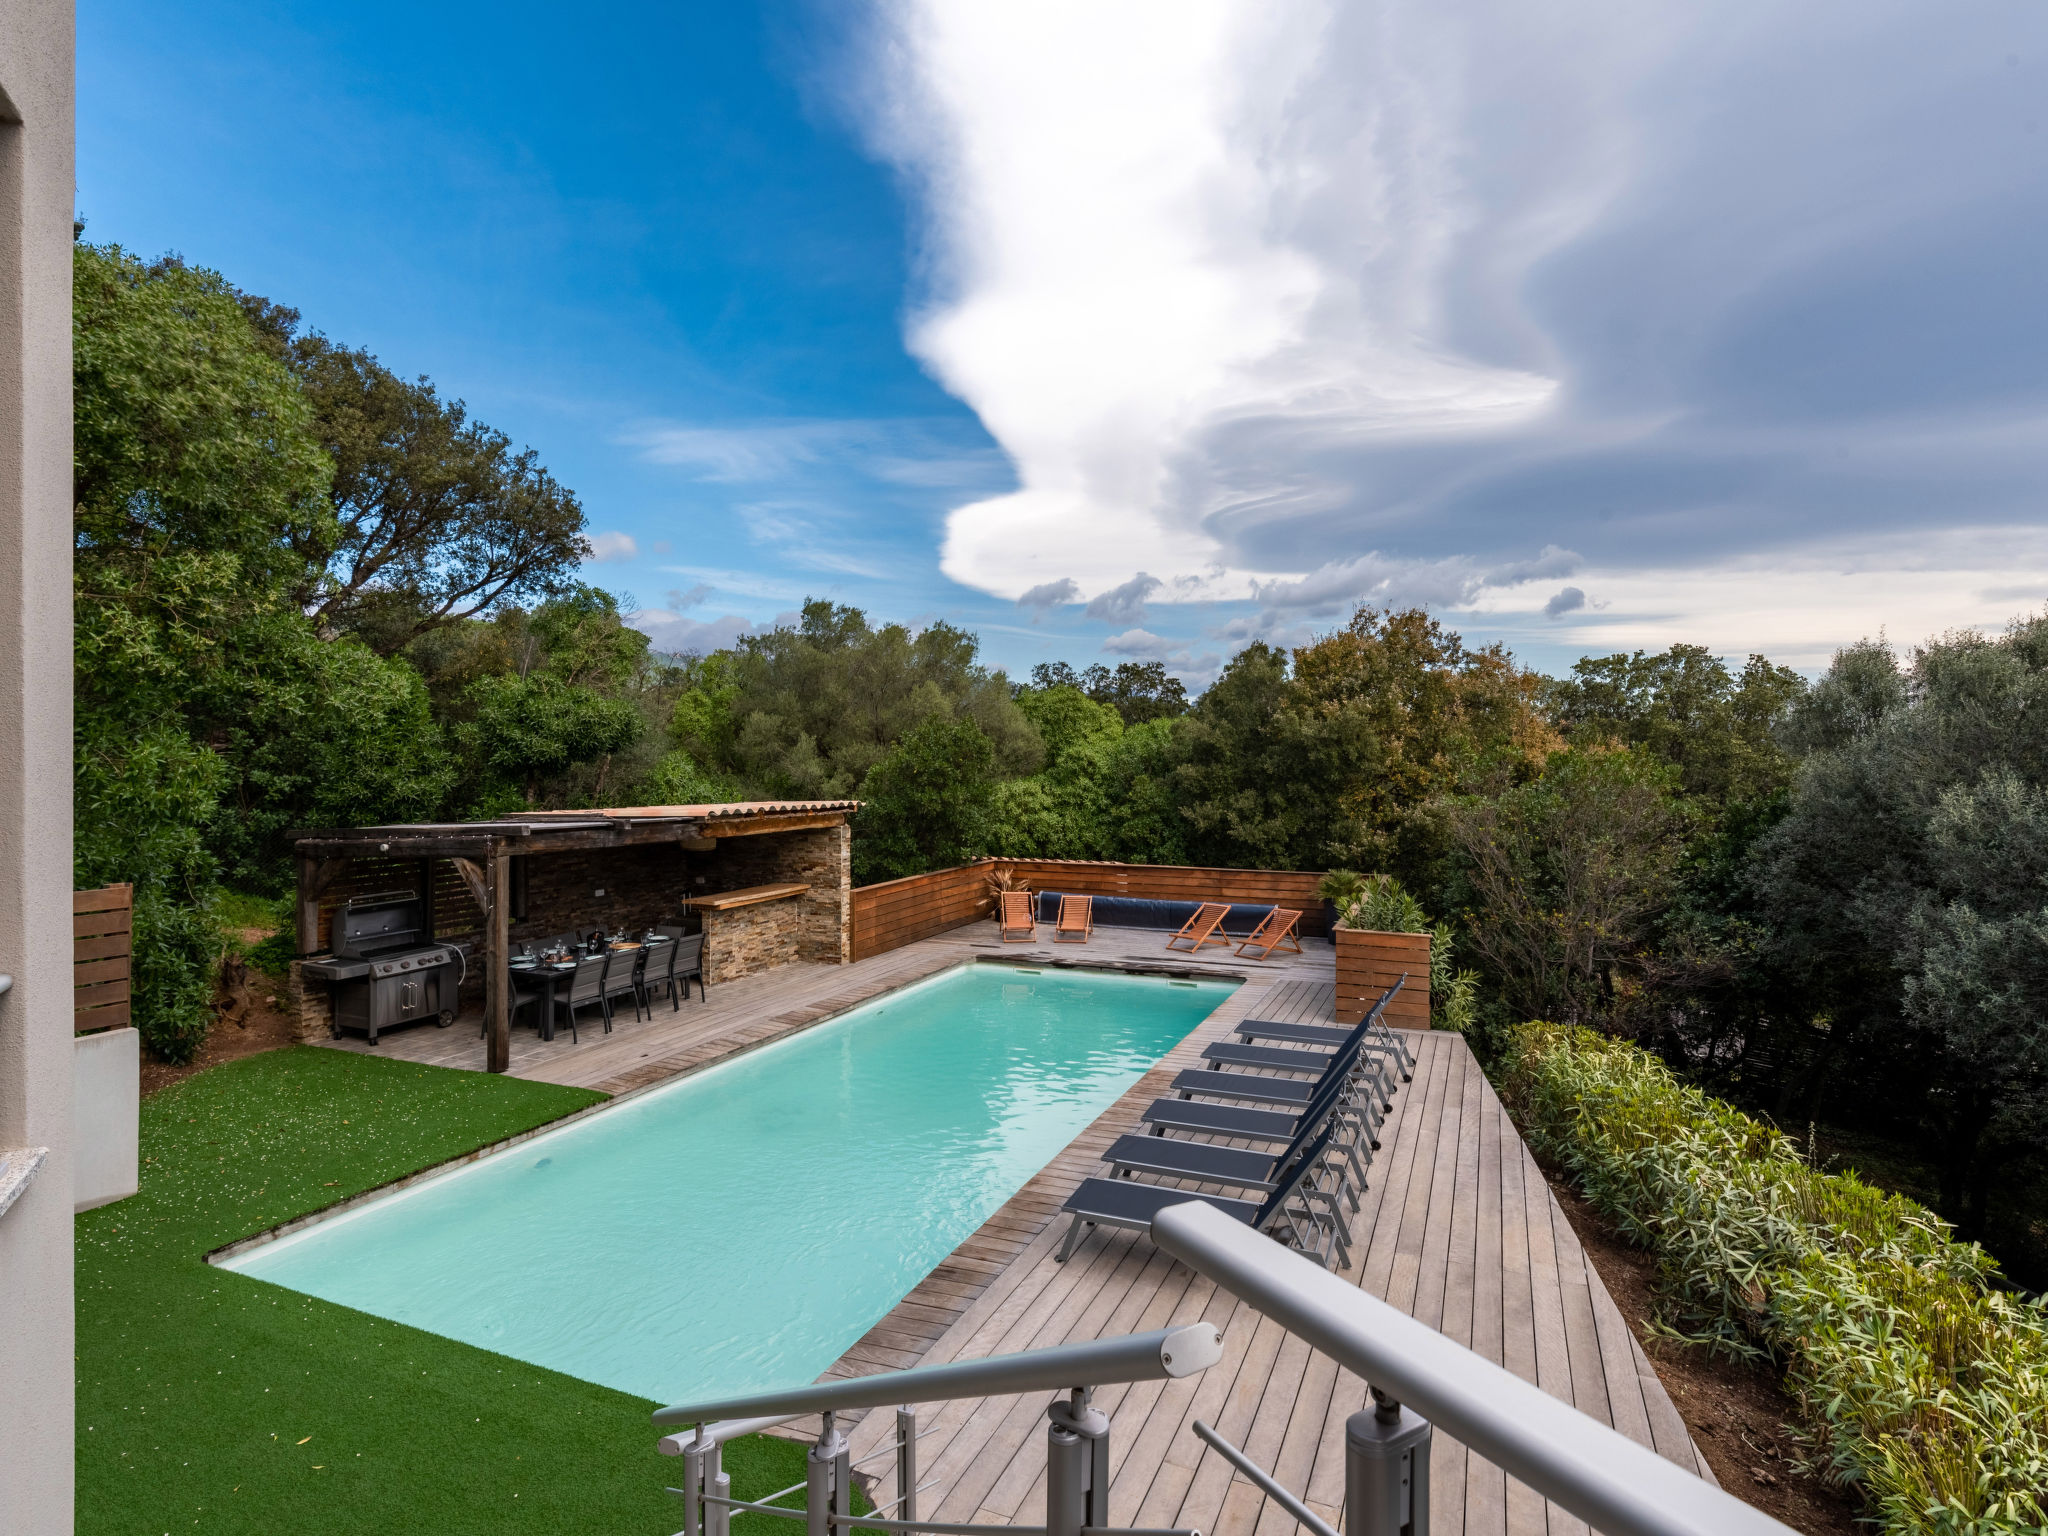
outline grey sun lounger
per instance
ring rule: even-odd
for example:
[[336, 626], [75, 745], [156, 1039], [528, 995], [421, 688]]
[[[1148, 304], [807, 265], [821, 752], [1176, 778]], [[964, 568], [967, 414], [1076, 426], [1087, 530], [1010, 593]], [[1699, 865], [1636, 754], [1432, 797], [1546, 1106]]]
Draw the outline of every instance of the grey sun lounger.
[[[1114, 1178], [1126, 1177], [1133, 1173], [1190, 1179], [1264, 1191], [1272, 1190], [1309, 1140], [1327, 1124], [1334, 1125], [1343, 1118], [1343, 1085], [1331, 1085], [1300, 1119], [1295, 1135], [1278, 1151], [1235, 1148], [1156, 1135], [1131, 1134], [1120, 1137], [1102, 1157]], [[1340, 1178], [1339, 1194], [1356, 1210], [1359, 1194]], [[1357, 1171], [1359, 1189], [1366, 1187], [1363, 1168], [1354, 1155], [1346, 1158]], [[1331, 1152], [1351, 1153], [1351, 1147], [1341, 1138], [1332, 1145]]]
[[[1206, 1047], [1202, 1054], [1204, 1060], [1219, 1066], [1323, 1074], [1343, 1052], [1267, 1047], [1220, 1042]], [[1354, 1050], [1355, 1055], [1370, 1062], [1369, 1070], [1383, 1108], [1390, 1110], [1393, 1087], [1384, 1063], [1385, 1048], [1372, 1041], [1363, 1041]]]
[[1279, 1142], [1292, 1141], [1299, 1130], [1303, 1113], [1243, 1108], [1233, 1105], [1168, 1097], [1156, 1100], [1141, 1114], [1141, 1123], [1155, 1126], [1155, 1138], [1170, 1130], [1229, 1136], [1240, 1139]]
[[[1248, 1018], [1236, 1028], [1238, 1040], [1285, 1040], [1290, 1044], [1343, 1044], [1349, 1033], [1334, 1024], [1273, 1024], [1262, 1018]], [[1385, 1040], [1366, 1040], [1366, 1049], [1390, 1055], [1401, 1062], [1401, 1081], [1411, 1081], [1416, 1060], [1407, 1048], [1407, 1040], [1387, 1029]]]
[[[1161, 1209], [1198, 1199], [1263, 1232], [1284, 1217], [1294, 1224], [1299, 1237], [1298, 1219], [1287, 1208], [1289, 1201], [1304, 1192], [1336, 1133], [1336, 1126], [1327, 1127], [1290, 1167], [1277, 1187], [1261, 1202], [1158, 1186], [1126, 1179], [1092, 1178], [1083, 1181], [1061, 1209], [1074, 1218], [1056, 1260], [1063, 1263], [1072, 1253], [1086, 1229], [1101, 1225], [1130, 1229], [1146, 1229]], [[1335, 1248], [1348, 1259], [1348, 1248], [1340, 1220], [1326, 1219]], [[1318, 1224], [1325, 1222], [1310, 1212], [1309, 1221]]]
[[[1150, 1127], [1149, 1139], [1165, 1139], [1170, 1130], [1261, 1142], [1292, 1142], [1318, 1115], [1322, 1106], [1314, 1101], [1296, 1110], [1273, 1110], [1165, 1096], [1152, 1102], [1141, 1114], [1140, 1123]], [[1377, 1135], [1381, 1120], [1375, 1103], [1358, 1110], [1346, 1104], [1341, 1089], [1336, 1094], [1337, 1115], [1357, 1114], [1365, 1149], [1362, 1153], [1354, 1141], [1348, 1148], [1350, 1159], [1362, 1185], [1372, 1152], [1380, 1149]]]

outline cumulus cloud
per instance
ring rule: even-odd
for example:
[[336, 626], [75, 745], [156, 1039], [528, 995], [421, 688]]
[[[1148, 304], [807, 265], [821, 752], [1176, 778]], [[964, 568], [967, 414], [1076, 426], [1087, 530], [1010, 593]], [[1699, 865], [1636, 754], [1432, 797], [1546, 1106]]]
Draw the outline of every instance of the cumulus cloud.
[[1159, 579], [1141, 571], [1126, 581], [1102, 592], [1089, 601], [1084, 611], [1086, 618], [1114, 623], [1135, 623], [1145, 619], [1145, 600], [1163, 585]]
[[1078, 585], [1070, 576], [1029, 588], [1017, 598], [1017, 605], [1042, 612], [1056, 606], [1079, 601], [1082, 593]]
[[1105, 653], [1141, 659], [1155, 659], [1165, 657], [1176, 649], [1175, 643], [1141, 628], [1134, 628], [1106, 638], [1100, 647]]
[[1555, 593], [1544, 605], [1543, 611], [1547, 617], [1556, 618], [1564, 614], [1582, 609], [1587, 605], [1584, 590], [1574, 586], [1568, 586]]
[[591, 552], [587, 560], [598, 563], [621, 563], [635, 560], [639, 553], [636, 541], [630, 534], [618, 531], [608, 531], [594, 534], [589, 537]]
[[[1544, 594], [1521, 590], [1577, 574], [1670, 582], [1659, 609], [1709, 625], [1743, 601], [1723, 579], [1763, 553], [1867, 537], [2033, 526], [2048, 467], [2048, 417], [2037, 362], [2048, 342], [2048, 132], [2035, 132], [2048, 91], [2048, 9], [1943, 14], [1897, 0], [1705, 7], [1352, 0], [1261, 6], [1217, 0], [1044, 1], [1028, 7], [887, 0], [856, 92], [864, 131], [912, 186], [930, 281], [912, 304], [909, 346], [973, 410], [1016, 466], [1014, 493], [963, 497], [948, 518], [942, 558], [948, 576], [1007, 598], [1066, 576], [1097, 592], [1136, 569], [1161, 575], [1156, 602], [1254, 598], [1285, 621], [1363, 596], [1540, 615]], [[1747, 643], [1803, 627], [1773, 612]], [[2000, 585], [1996, 562], [1967, 591]], [[1615, 596], [1598, 622], [1625, 623]]]

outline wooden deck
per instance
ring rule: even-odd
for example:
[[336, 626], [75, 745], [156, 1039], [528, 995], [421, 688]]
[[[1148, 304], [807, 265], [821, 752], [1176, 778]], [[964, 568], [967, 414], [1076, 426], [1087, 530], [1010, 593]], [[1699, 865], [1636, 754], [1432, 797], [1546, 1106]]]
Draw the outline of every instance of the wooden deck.
[[[853, 1375], [1206, 1319], [1224, 1331], [1225, 1359], [1193, 1379], [1106, 1390], [1097, 1401], [1113, 1417], [1114, 1513], [1119, 1525], [1196, 1527], [1212, 1536], [1287, 1536], [1295, 1524], [1190, 1433], [1190, 1420], [1204, 1417], [1335, 1523], [1342, 1497], [1342, 1422], [1365, 1402], [1364, 1384], [1130, 1233], [1096, 1231], [1065, 1265], [1055, 1264], [1061, 1202], [1179, 1070], [1241, 1019], [1330, 1020], [1335, 1002], [1333, 952], [1319, 941], [1268, 962], [1167, 954], [1162, 934], [1099, 928], [1090, 946], [1000, 944], [990, 923], [976, 923], [846, 967], [796, 966], [724, 985], [672, 1011], [545, 1044], [528, 1028], [513, 1035], [513, 1074], [623, 1093], [649, 1086], [816, 1023], [921, 976], [987, 955], [1028, 963], [1155, 966], [1245, 978], [1245, 984], [847, 1351], [830, 1374]], [[1461, 1038], [1419, 1032], [1415, 1078], [1397, 1094], [1353, 1229], [1353, 1281], [1683, 1466], [1711, 1477], [1655, 1373], [1607, 1293]], [[921, 1502], [925, 1519], [1036, 1524], [1043, 1516], [1045, 1393], [927, 1407], [922, 1476], [942, 1480]], [[1434, 1441], [1432, 1526], [1439, 1536], [1581, 1536], [1586, 1527], [1439, 1432]], [[382, 1054], [480, 1069], [484, 1053], [473, 1018], [448, 1030], [414, 1029], [384, 1037]], [[880, 1447], [891, 1415], [874, 1415], [854, 1432], [856, 1457]], [[355, 1038], [334, 1048], [370, 1050]]]
[[[1196, 1378], [1103, 1390], [1096, 1402], [1113, 1420], [1113, 1512], [1119, 1525], [1195, 1528], [1215, 1536], [1285, 1536], [1296, 1523], [1191, 1434], [1189, 1423], [1203, 1417], [1336, 1525], [1342, 1498], [1342, 1425], [1367, 1399], [1364, 1383], [1156, 1249], [1140, 1234], [1096, 1230], [1063, 1266], [1053, 1259], [1066, 1222], [1054, 1218], [1064, 1196], [1179, 1065], [1240, 1018], [1328, 1019], [1335, 995], [1331, 983], [1281, 979], [1247, 986], [976, 1234], [1022, 1246], [932, 1344], [916, 1350], [919, 1317], [900, 1306], [834, 1369], [842, 1374], [989, 1355], [1205, 1319], [1224, 1333], [1224, 1359]], [[1424, 1033], [1406, 1035], [1419, 1057], [1413, 1081], [1397, 1094], [1353, 1229], [1353, 1281], [1700, 1476], [1711, 1477], [1662, 1385], [1601, 1283], [1462, 1038]], [[1035, 1524], [1043, 1518], [1045, 1393], [934, 1405], [923, 1411], [922, 1477], [941, 1482], [920, 1504], [924, 1519]], [[1432, 1452], [1432, 1530], [1443, 1536], [1580, 1536], [1587, 1527], [1439, 1432]], [[890, 1415], [872, 1415], [853, 1435], [856, 1459], [886, 1444]], [[983, 1258], [973, 1239], [956, 1258]]]

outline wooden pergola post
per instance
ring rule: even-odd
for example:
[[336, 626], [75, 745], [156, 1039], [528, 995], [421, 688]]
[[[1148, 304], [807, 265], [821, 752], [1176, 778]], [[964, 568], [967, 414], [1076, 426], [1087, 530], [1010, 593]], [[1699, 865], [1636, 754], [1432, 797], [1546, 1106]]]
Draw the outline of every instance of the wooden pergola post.
[[486, 912], [486, 957], [485, 1002], [488, 1041], [487, 1070], [496, 1074], [509, 1071], [510, 980], [509, 975], [509, 859], [502, 844], [493, 839], [487, 855], [488, 901]]

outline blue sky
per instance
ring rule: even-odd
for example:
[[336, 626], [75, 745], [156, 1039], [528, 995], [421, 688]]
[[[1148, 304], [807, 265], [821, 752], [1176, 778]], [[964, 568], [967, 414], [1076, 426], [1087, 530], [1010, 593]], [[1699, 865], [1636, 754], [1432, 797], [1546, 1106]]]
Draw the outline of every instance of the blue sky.
[[1527, 7], [1486, 0], [1317, 3], [743, 5], [119, 4], [80, 7], [79, 200], [90, 238], [185, 255], [462, 398], [580, 491], [602, 554], [590, 577], [631, 597], [663, 644], [716, 644], [820, 594], [914, 623], [941, 617], [976, 629], [998, 664], [1161, 657], [1198, 685], [1249, 638], [1300, 641], [1365, 602], [1424, 602], [1473, 640], [1504, 639], [1532, 663], [1682, 639], [1817, 666], [1842, 642], [1999, 623], [2048, 599], [2048, 11], [1998, 3]]

